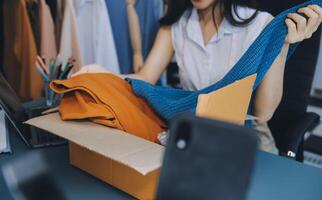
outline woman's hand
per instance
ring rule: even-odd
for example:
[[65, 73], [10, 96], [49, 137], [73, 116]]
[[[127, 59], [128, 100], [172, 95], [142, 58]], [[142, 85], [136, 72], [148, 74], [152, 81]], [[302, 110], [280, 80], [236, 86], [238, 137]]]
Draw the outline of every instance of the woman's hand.
[[93, 73], [111, 73], [101, 66], [96, 64], [92, 64], [94, 65], [88, 65], [83, 67], [77, 72], [71, 75], [71, 77], [74, 77], [82, 74]]
[[[285, 22], [288, 28], [288, 34], [285, 41], [286, 44], [291, 44], [303, 41], [304, 40], [312, 37], [313, 33], [315, 33], [317, 30], [322, 21], [322, 9], [320, 6], [316, 5], [311, 5], [306, 7], [305, 7], [298, 10], [300, 14], [294, 13], [289, 14], [288, 17]], [[303, 13], [306, 17], [299, 15]]]
[[128, 4], [135, 6], [137, 2], [137, 0], [127, 0], [127, 4], [130, 5]]

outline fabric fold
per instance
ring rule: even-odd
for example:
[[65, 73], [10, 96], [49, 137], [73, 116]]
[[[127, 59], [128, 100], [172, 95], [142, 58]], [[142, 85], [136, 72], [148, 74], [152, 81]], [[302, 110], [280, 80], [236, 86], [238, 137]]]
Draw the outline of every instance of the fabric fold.
[[3, 0], [4, 30], [4, 57], [3, 69], [5, 77], [8, 81], [16, 93], [25, 101], [38, 98], [42, 96], [43, 82], [41, 78], [34, 68], [34, 66], [37, 54], [37, 48], [32, 28], [27, 9], [27, 1], [23, 0]]
[[165, 130], [166, 125], [153, 110], [146, 101], [141, 98], [136, 96], [132, 91], [130, 84], [126, 81], [112, 74], [102, 73], [97, 74], [88, 74], [80, 75], [64, 81], [60, 80], [54, 81], [49, 85], [54, 92], [64, 95], [61, 102], [59, 111], [63, 120], [79, 120], [88, 119], [96, 123], [122, 130], [129, 133], [153, 142], [158, 142], [157, 135]]
[[[190, 111], [191, 112], [195, 111], [199, 95], [215, 91], [245, 77], [255, 74], [258, 74], [253, 89], [255, 90], [261, 82], [266, 74], [281, 51], [284, 45], [285, 39], [287, 35], [287, 27], [285, 23], [288, 14], [297, 12], [298, 9], [308, 5], [315, 4], [322, 7], [322, 0], [311, 0], [287, 10], [275, 17], [266, 27], [234, 67], [226, 74], [224, 78], [210, 86], [201, 90], [195, 91], [187, 91], [156, 86], [140, 80], [130, 79], [126, 79], [131, 83], [134, 93], [147, 100], [150, 104], [160, 116], [167, 120], [169, 120], [179, 113]], [[294, 53], [298, 44], [292, 44], [289, 51], [288, 58]]]

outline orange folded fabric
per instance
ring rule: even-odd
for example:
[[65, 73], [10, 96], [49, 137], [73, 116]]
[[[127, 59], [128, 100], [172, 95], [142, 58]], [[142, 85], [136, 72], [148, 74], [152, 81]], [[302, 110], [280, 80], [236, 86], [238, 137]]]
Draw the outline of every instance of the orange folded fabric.
[[87, 74], [81, 75], [65, 80], [60, 80], [54, 81], [49, 85], [53, 91], [60, 94], [64, 94], [59, 109], [62, 119], [67, 120], [88, 119], [96, 123], [122, 130], [129, 133], [153, 142], [158, 142], [157, 135], [165, 130], [166, 125], [157, 115], [148, 104], [147, 102], [133, 93], [130, 84], [126, 81], [112, 74], [102, 73], [97, 74]]

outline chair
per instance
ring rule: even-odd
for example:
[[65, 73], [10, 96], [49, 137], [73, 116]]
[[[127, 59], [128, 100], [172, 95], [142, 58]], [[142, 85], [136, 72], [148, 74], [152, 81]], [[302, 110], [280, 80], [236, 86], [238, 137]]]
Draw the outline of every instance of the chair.
[[[317, 125], [319, 121], [320, 116], [314, 113], [307, 112], [307, 108], [309, 103], [311, 89], [318, 58], [321, 33], [321, 29], [314, 34], [312, 38], [301, 43], [296, 52], [286, 65], [284, 83], [284, 92], [281, 104], [280, 105], [269, 123], [271, 129], [276, 142], [277, 146], [280, 151], [280, 155], [295, 158], [299, 161], [303, 161], [303, 151], [304, 137], [305, 133]], [[271, 1], [261, 0], [258, 5], [260, 10], [267, 11], [274, 15], [275, 15], [288, 8], [305, 1], [301, 0], [269, 0]]]

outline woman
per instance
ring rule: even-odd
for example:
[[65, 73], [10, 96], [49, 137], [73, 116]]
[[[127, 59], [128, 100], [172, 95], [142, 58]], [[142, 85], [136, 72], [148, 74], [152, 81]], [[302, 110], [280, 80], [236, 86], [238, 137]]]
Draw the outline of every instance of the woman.
[[[154, 46], [140, 72], [127, 76], [129, 77], [143, 80], [155, 84], [174, 56], [179, 66], [179, 73], [181, 82], [184, 89], [191, 90], [202, 89], [220, 80], [234, 66], [265, 27], [273, 18], [269, 13], [261, 12], [251, 9], [252, 5], [248, 4], [240, 3], [236, 0], [169, 0], [167, 14], [160, 21], [161, 27], [156, 39]], [[278, 57], [275, 61], [259, 87], [254, 94], [254, 114], [256, 118], [257, 129], [261, 131], [261, 149], [272, 152], [276, 152], [276, 148], [271, 134], [267, 126], [267, 122], [271, 119], [282, 98], [284, 69], [289, 45], [311, 37], [322, 21], [322, 9], [318, 6], [311, 5], [297, 11], [299, 14], [294, 13], [289, 15], [285, 22], [288, 28], [288, 32], [283, 49]], [[76, 74], [104, 72], [104, 69], [98, 66], [87, 66]], [[129, 0], [128, 3], [135, 3], [135, 0]], [[300, 15], [304, 14], [307, 18]]]

